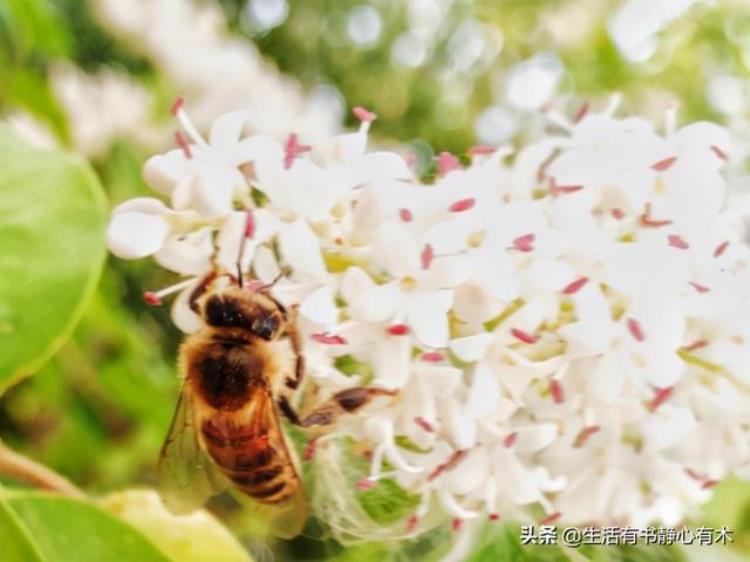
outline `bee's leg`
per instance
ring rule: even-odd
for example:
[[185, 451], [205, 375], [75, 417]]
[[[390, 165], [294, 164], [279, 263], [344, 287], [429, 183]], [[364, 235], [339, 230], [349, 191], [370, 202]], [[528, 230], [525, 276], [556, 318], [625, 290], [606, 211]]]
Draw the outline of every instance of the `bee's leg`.
[[285, 383], [288, 388], [293, 390], [297, 388], [303, 379], [305, 371], [305, 358], [303, 352], [301, 335], [299, 331], [297, 322], [298, 310], [298, 305], [294, 305], [291, 309], [289, 313], [286, 327], [290, 343], [294, 357], [294, 369], [293, 376], [286, 378]]
[[294, 424], [304, 427], [326, 426], [331, 424], [341, 415], [355, 413], [376, 398], [382, 396], [395, 396], [399, 391], [374, 388], [357, 387], [337, 392], [327, 401], [317, 407], [302, 419], [293, 410], [286, 399], [282, 397], [279, 402], [280, 409]]

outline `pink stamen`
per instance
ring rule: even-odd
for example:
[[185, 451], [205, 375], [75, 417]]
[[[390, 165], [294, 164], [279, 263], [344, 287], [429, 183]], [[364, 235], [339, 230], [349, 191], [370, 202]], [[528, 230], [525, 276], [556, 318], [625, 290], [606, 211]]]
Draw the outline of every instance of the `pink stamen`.
[[576, 192], [583, 189], [585, 187], [582, 185], [558, 185], [553, 177], [549, 177], [549, 190], [552, 195], [556, 196], [558, 195]]
[[438, 174], [441, 176], [445, 176], [449, 172], [453, 170], [457, 169], [461, 167], [459, 160], [452, 154], [448, 152], [442, 152], [438, 155], [437, 162]]
[[289, 169], [292, 165], [296, 157], [303, 153], [311, 151], [312, 146], [299, 144], [297, 133], [291, 133], [288, 138], [285, 146], [284, 169]]
[[645, 212], [640, 216], [641, 224], [644, 226], [656, 228], [672, 224], [672, 220], [656, 220], [650, 217], [651, 209], [651, 204], [647, 203], [645, 207]]
[[702, 485], [703, 490], [704, 489], [709, 489], [715, 487], [719, 482], [719, 480], [711, 479], [707, 479], [709, 480], [704, 481]]
[[627, 327], [631, 335], [635, 339], [639, 342], [643, 342], [645, 339], [645, 335], [640, 324], [637, 320], [632, 318], [627, 318]]
[[484, 145], [475, 145], [469, 149], [468, 153], [472, 156], [484, 155], [488, 155], [493, 153], [497, 150], [495, 147]]
[[576, 293], [584, 286], [589, 282], [589, 278], [584, 276], [585, 277], [581, 277], [567, 285], [563, 290], [563, 294], [568, 295], [572, 295]]
[[458, 450], [451, 455], [445, 462], [437, 466], [427, 478], [428, 482], [431, 482], [444, 472], [452, 469], [468, 455], [467, 451], [463, 450]]
[[620, 220], [625, 217], [625, 212], [618, 208], [614, 208], [611, 210], [611, 214], [615, 219]]
[[404, 222], [410, 222], [413, 220], [413, 216], [412, 212], [408, 209], [403, 208], [399, 210], [399, 215], [400, 219]]
[[311, 335], [311, 339], [319, 343], [331, 345], [342, 345], [348, 343], [346, 339], [340, 335], [325, 333], [317, 333]]
[[461, 528], [463, 523], [463, 520], [459, 518], [454, 518], [452, 521], [452, 529], [455, 533], [456, 532], [460, 531]]
[[511, 448], [517, 441], [518, 437], [518, 433], [516, 432], [512, 432], [506, 436], [503, 442], [503, 445], [507, 448]]
[[172, 116], [176, 116], [177, 114], [183, 106], [184, 104], [184, 99], [181, 97], [177, 97], [173, 103], [170, 108], [170, 112]]
[[689, 468], [685, 468], [684, 471], [692, 478], [701, 482], [705, 480], [705, 477], [701, 475]]
[[705, 293], [710, 291], [710, 288], [700, 284], [693, 282], [689, 282], [690, 285], [699, 293]]
[[364, 478], [359, 480], [356, 484], [356, 489], [363, 491], [372, 489], [376, 486], [376, 482], [368, 478]]
[[252, 211], [248, 210], [246, 214], [245, 237], [251, 239], [254, 237], [256, 226], [255, 220]]
[[488, 519], [491, 521], [497, 521], [500, 519], [500, 515], [497, 513], [492, 513], [488, 515]]
[[434, 257], [434, 249], [430, 244], [426, 244], [423, 248], [420, 256], [422, 269], [425, 270], [429, 269]]
[[668, 235], [668, 242], [670, 246], [675, 248], [684, 250], [689, 248], [689, 244], [682, 239], [679, 235]]
[[711, 145], [710, 148], [720, 159], [726, 161], [728, 160], [728, 156], [726, 152], [720, 148], [714, 145]]
[[564, 391], [562, 386], [558, 379], [551, 379], [549, 382], [549, 387], [552, 398], [555, 404], [562, 404], [564, 401]]
[[405, 526], [407, 532], [412, 532], [416, 527], [418, 523], [419, 519], [416, 515], [413, 515], [408, 518], [407, 518]]
[[402, 336], [410, 333], [410, 329], [408, 325], [404, 324], [395, 324], [390, 326], [385, 330], [391, 335], [398, 336]]
[[434, 429], [432, 425], [424, 417], [419, 416], [415, 418], [414, 417], [414, 421], [420, 428], [429, 433], [434, 433]]
[[648, 405], [648, 409], [653, 412], [655, 411], [663, 404], [669, 399], [673, 392], [673, 387], [664, 387], [656, 390], [653, 398]]
[[656, 171], [664, 171], [671, 167], [677, 159], [677, 156], [672, 156], [657, 162], [650, 167]]
[[434, 352], [426, 352], [421, 355], [421, 360], [428, 362], [440, 362], [444, 360], [444, 356], [442, 353], [433, 351]]
[[511, 328], [510, 332], [515, 338], [524, 343], [529, 344], [533, 344], [538, 340], [538, 336], [536, 336], [522, 330], [515, 328]]
[[590, 108], [590, 105], [588, 101], [585, 101], [576, 112], [573, 117], [574, 123], [578, 123], [583, 120], [588, 113]]
[[600, 431], [601, 427], [595, 425], [586, 427], [579, 433], [574, 441], [574, 447], [582, 447], [588, 440], [591, 436]]
[[513, 247], [518, 250], [522, 252], [529, 252], [533, 250], [533, 243], [535, 240], [535, 234], [527, 234], [517, 238], [513, 240]]
[[361, 106], [355, 106], [352, 111], [356, 118], [361, 122], [366, 123], [370, 123], [377, 119], [377, 115]]
[[186, 159], [191, 159], [193, 155], [190, 146], [182, 132], [176, 131], [174, 137], [176, 143], [182, 151]]
[[714, 250], [713, 257], [717, 258], [724, 254], [730, 243], [729, 241], [724, 241]]
[[686, 351], [691, 352], [700, 349], [707, 346], [710, 343], [706, 340], [701, 339], [703, 340], [698, 340], [691, 344], [682, 348]]
[[469, 210], [475, 206], [476, 200], [473, 198], [466, 198], [468, 199], [463, 199], [456, 202], [451, 205], [448, 210], [455, 213]]
[[150, 306], [160, 306], [162, 303], [162, 299], [154, 292], [148, 291], [143, 293], [142, 298], [145, 303]]
[[550, 525], [558, 520], [559, 520], [562, 515], [560, 512], [555, 512], [540, 520], [540, 525]]
[[253, 293], [258, 293], [267, 286], [261, 281], [256, 279], [253, 279], [245, 284], [247, 290]]
[[308, 442], [304, 452], [304, 461], [311, 461], [314, 457], [316, 452], [317, 446], [318, 437], [312, 437]]

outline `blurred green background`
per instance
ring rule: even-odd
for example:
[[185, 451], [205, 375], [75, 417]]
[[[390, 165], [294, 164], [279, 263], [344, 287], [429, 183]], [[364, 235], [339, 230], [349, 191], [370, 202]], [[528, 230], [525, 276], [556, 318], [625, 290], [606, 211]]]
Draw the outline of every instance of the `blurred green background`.
[[[616, 19], [632, 3], [618, 0], [372, 0], [0, 0], [0, 112], [11, 129], [30, 143], [74, 152], [91, 162], [111, 206], [134, 196], [149, 194], [139, 174], [144, 158], [169, 146], [175, 128], [169, 117], [170, 102], [180, 94], [203, 128], [219, 113], [245, 106], [258, 113], [250, 127], [281, 137], [298, 129], [303, 141], [314, 141], [355, 124], [348, 108], [362, 104], [380, 115], [373, 132], [376, 142], [408, 145], [426, 162], [438, 151], [464, 152], [474, 144], [516, 142], [544, 125], [536, 110], [551, 106], [571, 116], [586, 102], [602, 108], [613, 91], [623, 93], [625, 110], [660, 120], [665, 109], [678, 103], [680, 120], [709, 119], [726, 124], [741, 139], [750, 138], [748, 92], [750, 60], [750, 3], [743, 1], [694, 2], [666, 0], [633, 24]], [[57, 347], [52, 359], [0, 396], [0, 437], [9, 446], [63, 474], [92, 495], [154, 483], [154, 467], [175, 403], [177, 384], [174, 359], [181, 336], [169, 320], [168, 308], [148, 308], [141, 301], [141, 293], [173, 281], [149, 261], [127, 262], [109, 257], [72, 335]], [[735, 527], [739, 546], [750, 554], [750, 490], [737, 483], [727, 483], [706, 513], [706, 521]], [[375, 545], [344, 550], [329, 543], [316, 547], [307, 539], [282, 548], [278, 559], [301, 560], [301, 551], [319, 559], [357, 560], [418, 557]], [[473, 560], [496, 560], [503, 553], [513, 560], [569, 559], [559, 552], [521, 551], [504, 535], [484, 539]], [[654, 548], [646, 551], [594, 551], [585, 554], [596, 560], [671, 560], [689, 555]], [[740, 149], [732, 156], [737, 169], [744, 169], [746, 154]], [[718, 551], [690, 555], [695, 560], [713, 560]], [[532, 96], [518, 96], [523, 87], [533, 89]]]

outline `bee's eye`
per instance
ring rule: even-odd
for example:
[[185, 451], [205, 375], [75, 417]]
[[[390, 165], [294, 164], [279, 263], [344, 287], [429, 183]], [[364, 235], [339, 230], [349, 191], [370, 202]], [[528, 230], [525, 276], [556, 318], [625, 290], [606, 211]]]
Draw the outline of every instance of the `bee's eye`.
[[274, 315], [264, 315], [254, 320], [252, 327], [252, 331], [259, 337], [266, 340], [271, 340], [275, 336], [279, 326], [279, 319]]

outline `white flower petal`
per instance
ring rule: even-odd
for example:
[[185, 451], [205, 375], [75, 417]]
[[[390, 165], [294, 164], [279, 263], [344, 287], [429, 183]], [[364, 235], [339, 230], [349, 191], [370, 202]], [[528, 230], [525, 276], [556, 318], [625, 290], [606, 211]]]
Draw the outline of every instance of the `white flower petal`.
[[155, 253], [163, 246], [171, 228], [163, 217], [140, 212], [122, 211], [112, 216], [107, 229], [107, 244], [111, 252], [124, 259], [138, 259]]

